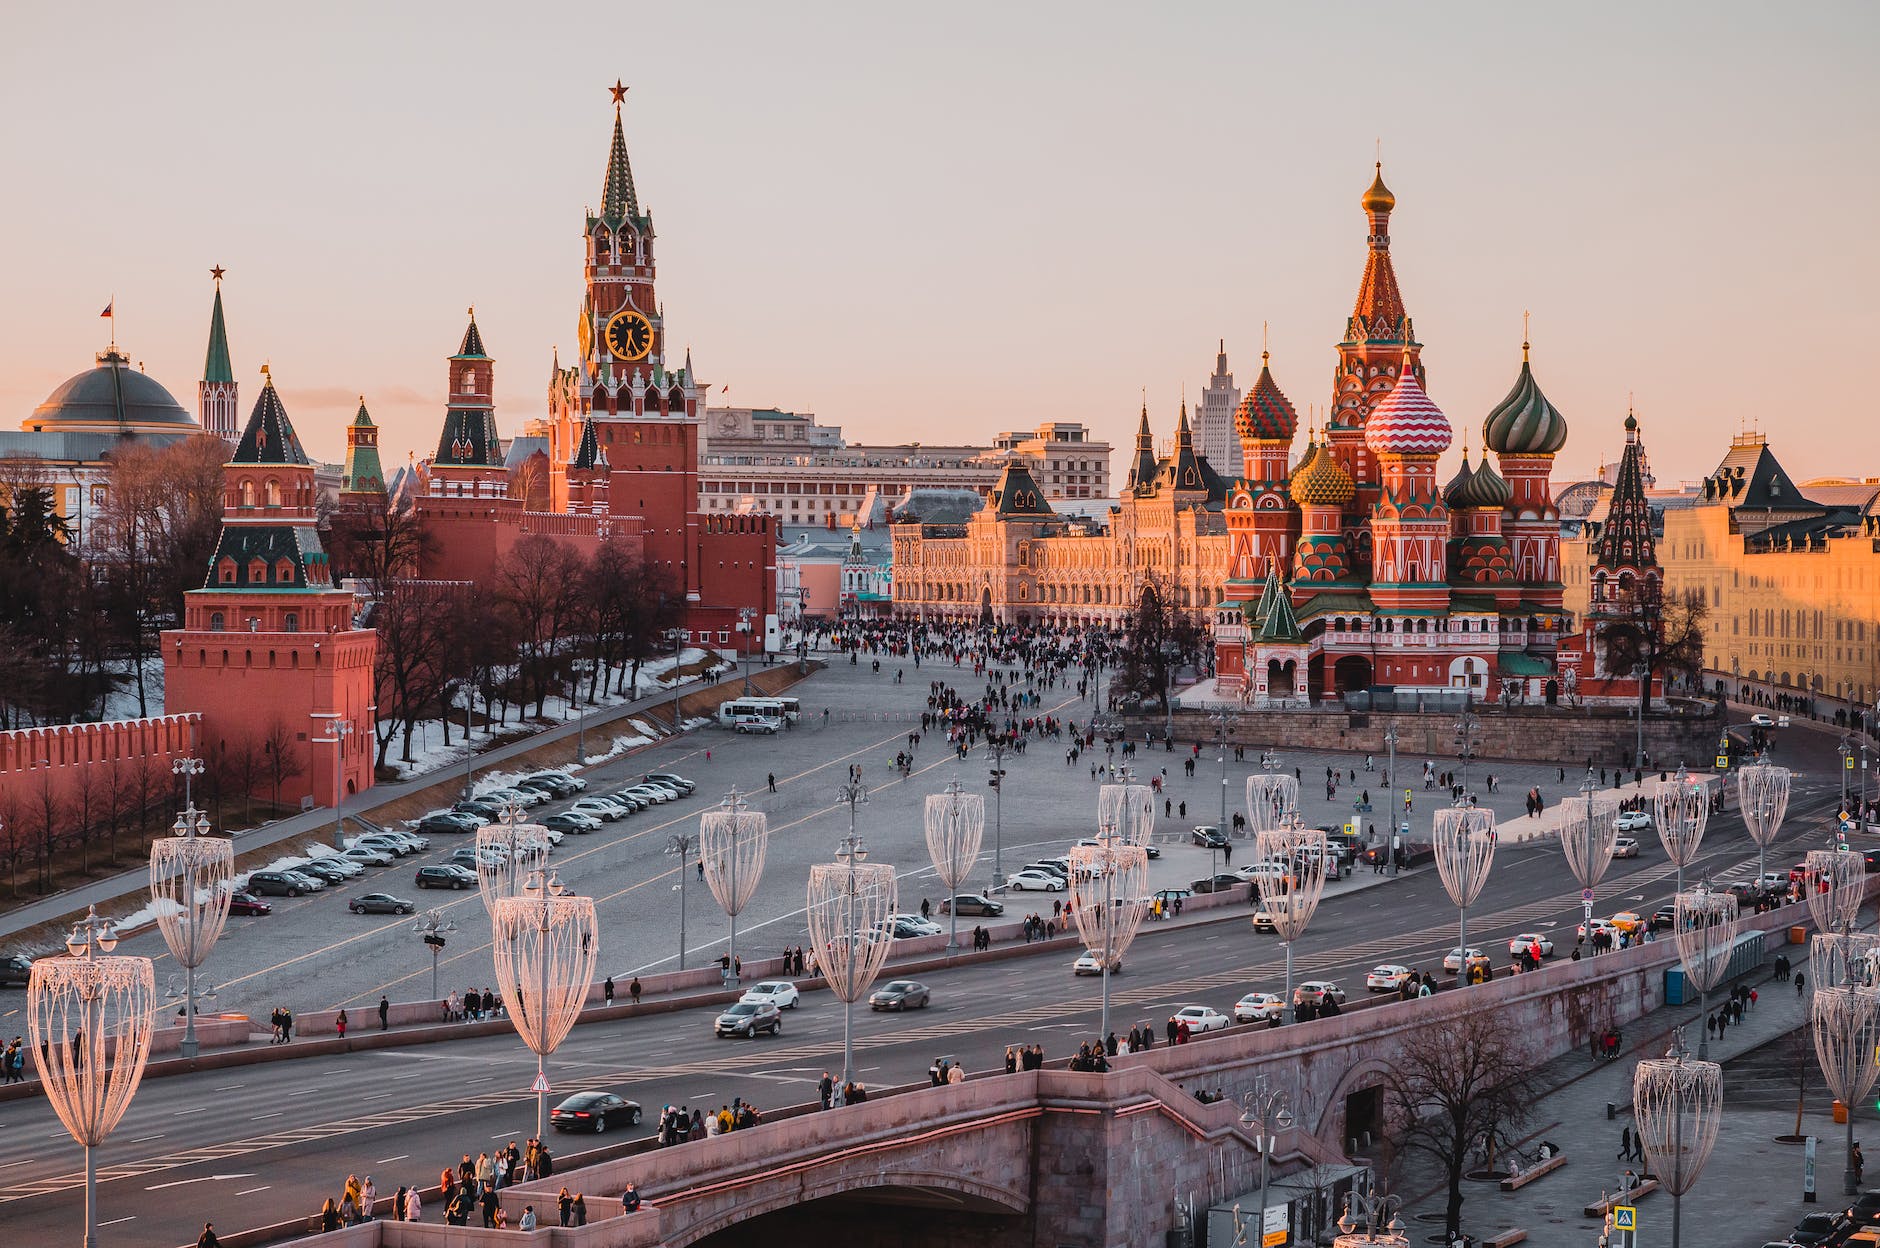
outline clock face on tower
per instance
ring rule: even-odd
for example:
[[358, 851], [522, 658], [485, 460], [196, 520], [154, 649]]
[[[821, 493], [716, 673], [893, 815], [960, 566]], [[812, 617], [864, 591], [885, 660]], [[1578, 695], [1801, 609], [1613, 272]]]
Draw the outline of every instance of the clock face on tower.
[[608, 323], [604, 332], [604, 341], [615, 358], [624, 361], [639, 361], [649, 354], [653, 339], [653, 329], [649, 320], [637, 310], [629, 308], [616, 314]]

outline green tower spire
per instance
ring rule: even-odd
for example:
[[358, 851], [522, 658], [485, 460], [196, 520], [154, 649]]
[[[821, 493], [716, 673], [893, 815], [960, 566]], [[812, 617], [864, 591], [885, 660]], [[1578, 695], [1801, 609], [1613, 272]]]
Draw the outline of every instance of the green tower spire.
[[224, 313], [220, 285], [222, 271], [219, 267], [213, 271], [216, 285], [204, 372], [202, 380], [213, 383], [230, 383], [234, 382], [226, 333]]

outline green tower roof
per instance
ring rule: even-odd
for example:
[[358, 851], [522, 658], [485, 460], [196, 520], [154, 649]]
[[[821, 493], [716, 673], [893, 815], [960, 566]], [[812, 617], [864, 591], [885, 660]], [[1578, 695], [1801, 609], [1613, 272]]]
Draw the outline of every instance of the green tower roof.
[[203, 380], [214, 383], [229, 383], [234, 381], [227, 341], [223, 305], [218, 277], [214, 298]]

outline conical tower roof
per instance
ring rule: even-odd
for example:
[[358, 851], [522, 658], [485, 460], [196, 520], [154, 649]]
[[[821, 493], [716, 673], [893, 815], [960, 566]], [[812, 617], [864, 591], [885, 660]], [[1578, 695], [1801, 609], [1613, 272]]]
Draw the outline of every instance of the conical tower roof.
[[311, 462], [303, 450], [274, 385], [269, 371], [264, 368], [265, 383], [248, 420], [231, 463], [252, 465], [269, 464], [307, 466]]
[[214, 383], [230, 383], [234, 381], [227, 338], [219, 275], [216, 282], [204, 371], [202, 381]]
[[609, 157], [604, 180], [601, 207], [601, 217], [612, 224], [641, 217], [623, 128], [621, 104], [626, 88], [617, 82], [614, 88], [615, 116]]
[[474, 307], [469, 310], [469, 322], [459, 351], [452, 359], [481, 359], [488, 358], [474, 316]]

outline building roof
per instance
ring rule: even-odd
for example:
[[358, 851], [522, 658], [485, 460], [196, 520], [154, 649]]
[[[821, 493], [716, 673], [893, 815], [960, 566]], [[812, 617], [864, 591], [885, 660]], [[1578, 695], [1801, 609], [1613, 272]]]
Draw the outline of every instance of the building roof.
[[1234, 422], [1236, 431], [1242, 441], [1282, 441], [1290, 443], [1296, 432], [1298, 423], [1296, 409], [1277, 385], [1268, 367], [1269, 353], [1263, 351], [1261, 372], [1254, 385], [1235, 413]]
[[988, 497], [987, 504], [998, 518], [1049, 517], [1054, 514], [1032, 475], [1027, 461], [1016, 458], [1008, 461]]
[[1629, 413], [1625, 423], [1627, 440], [1614, 490], [1594, 548], [1594, 565], [1601, 569], [1615, 572], [1625, 569], [1645, 571], [1656, 567], [1654, 515], [1645, 495], [1642, 462], [1644, 453], [1636, 417]]
[[474, 309], [471, 309], [468, 324], [459, 351], [451, 358], [456, 359], [488, 359], [474, 316]]
[[600, 217], [610, 223], [616, 224], [629, 219], [640, 219], [640, 213], [624, 133], [620, 108], [617, 103], [607, 168], [604, 178]]
[[1472, 470], [1469, 465], [1466, 446], [1462, 467], [1444, 491], [1444, 501], [1451, 509], [1503, 509], [1512, 501], [1512, 489], [1489, 462], [1484, 451], [1479, 467]]
[[1524, 342], [1521, 370], [1511, 391], [1489, 414], [1483, 424], [1484, 445], [1498, 454], [1534, 455], [1555, 453], [1563, 447], [1568, 433], [1566, 421], [1541, 391], [1533, 377], [1528, 356], [1528, 344]]
[[1365, 424], [1365, 443], [1377, 455], [1438, 455], [1449, 447], [1453, 439], [1453, 431], [1447, 418], [1422, 388], [1407, 353], [1395, 385], [1371, 411]]
[[1361, 206], [1374, 220], [1367, 259], [1347, 336], [1351, 341], [1409, 342], [1411, 330], [1389, 253], [1388, 218], [1396, 200], [1381, 180], [1381, 161], [1372, 185], [1361, 199]]
[[1268, 574], [1257, 610], [1257, 625], [1254, 635], [1259, 642], [1270, 644], [1298, 644], [1304, 640], [1288, 591], [1280, 582], [1276, 563], [1269, 562]]
[[97, 354], [95, 367], [65, 380], [39, 405], [21, 427], [34, 432], [52, 432], [136, 428], [174, 428], [181, 433], [200, 428], [195, 419], [161, 384], [130, 365], [130, 360], [116, 349]]
[[310, 466], [311, 461], [303, 450], [270, 376], [266, 376], [262, 392], [257, 399], [230, 463], [256, 465], [269, 464]]
[[[341, 486], [342, 493], [362, 493], [385, 494], [384, 476], [375, 439], [358, 437], [349, 431], [346, 457]], [[350, 429], [369, 429], [374, 428], [362, 396], [358, 410]]]
[[234, 381], [228, 346], [219, 276], [216, 283], [204, 371], [202, 381], [214, 383], [230, 383]]
[[447, 410], [433, 467], [504, 467], [505, 462], [502, 444], [496, 428], [494, 413], [486, 408]]
[[1355, 481], [1323, 442], [1310, 442], [1305, 455], [1293, 472], [1289, 488], [1292, 499], [1300, 506], [1317, 505], [1342, 505], [1350, 502], [1355, 493]]
[[1706, 493], [1733, 507], [1757, 511], [1818, 511], [1822, 508], [1796, 485], [1772, 454], [1763, 435], [1757, 433], [1733, 437], [1731, 448], [1707, 482]]
[[607, 462], [600, 448], [594, 423], [590, 414], [583, 419], [580, 439], [570, 467], [582, 470], [592, 469]]

